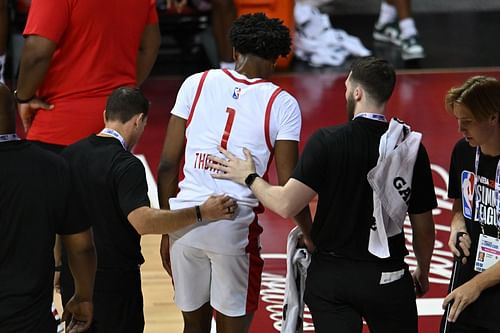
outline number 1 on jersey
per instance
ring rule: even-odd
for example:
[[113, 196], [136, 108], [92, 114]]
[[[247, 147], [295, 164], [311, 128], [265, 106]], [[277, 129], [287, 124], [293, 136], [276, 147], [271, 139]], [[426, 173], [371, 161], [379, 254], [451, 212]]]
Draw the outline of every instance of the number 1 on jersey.
[[227, 149], [227, 144], [234, 121], [236, 110], [233, 109], [228, 107], [226, 110], [228, 114], [228, 116], [224, 131], [221, 142], [221, 146], [225, 149]]

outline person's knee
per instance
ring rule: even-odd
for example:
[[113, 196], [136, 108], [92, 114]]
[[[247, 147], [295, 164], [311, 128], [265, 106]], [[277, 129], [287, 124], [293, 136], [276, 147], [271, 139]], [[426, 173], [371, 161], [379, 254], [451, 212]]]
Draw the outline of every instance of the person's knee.
[[244, 333], [248, 332], [254, 313], [250, 313], [242, 316], [235, 317], [231, 317], [223, 314], [217, 311], [216, 318], [217, 333], [226, 333], [239, 332]]
[[184, 321], [184, 333], [209, 333], [211, 326], [211, 320], [213, 311], [209, 303], [206, 303], [198, 309], [193, 311], [187, 312], [182, 312], [183, 317]]

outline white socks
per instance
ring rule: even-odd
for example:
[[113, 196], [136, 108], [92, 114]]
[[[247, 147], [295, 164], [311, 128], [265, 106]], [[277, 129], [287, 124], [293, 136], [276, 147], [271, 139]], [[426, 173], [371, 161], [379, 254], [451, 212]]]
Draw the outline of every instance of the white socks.
[[[379, 17], [377, 22], [377, 26], [382, 26], [388, 23], [397, 21], [398, 19], [396, 7], [389, 4], [384, 1], [381, 4]], [[418, 34], [413, 18], [409, 17], [399, 21], [400, 35], [401, 40]]]
[[411, 18], [407, 18], [405, 19], [404, 19], [399, 22], [400, 32], [400, 37], [401, 39], [405, 39], [418, 34], [415, 24], [414, 20]]
[[397, 21], [397, 12], [396, 7], [392, 6], [384, 1], [381, 4], [381, 6], [379, 16], [377, 23], [378, 27], [384, 25], [388, 23]]
[[5, 65], [6, 54], [2, 54], [4, 55], [0, 55], [0, 81], [1, 83], [5, 83], [3, 73], [4, 73], [4, 69]]

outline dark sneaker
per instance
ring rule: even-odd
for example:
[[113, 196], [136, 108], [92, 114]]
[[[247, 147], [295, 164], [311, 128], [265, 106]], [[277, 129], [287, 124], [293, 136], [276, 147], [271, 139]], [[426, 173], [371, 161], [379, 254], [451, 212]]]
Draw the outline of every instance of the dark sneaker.
[[391, 22], [384, 25], [375, 24], [373, 34], [373, 38], [377, 41], [391, 43], [395, 45], [400, 46], [401, 45], [400, 32], [398, 22]]
[[420, 39], [418, 35], [414, 35], [402, 40], [401, 41], [401, 55], [403, 60], [421, 59], [425, 57], [424, 49], [420, 42]]

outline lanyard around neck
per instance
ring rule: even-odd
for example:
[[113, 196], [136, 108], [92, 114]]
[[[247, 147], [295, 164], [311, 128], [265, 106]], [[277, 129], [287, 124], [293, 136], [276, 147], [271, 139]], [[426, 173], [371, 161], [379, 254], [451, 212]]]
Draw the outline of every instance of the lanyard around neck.
[[108, 128], [104, 128], [100, 133], [101, 134], [106, 134], [111, 136], [119, 141], [124, 149], [127, 150], [127, 145], [124, 139], [121, 135], [121, 134], [116, 131], [116, 130]]

